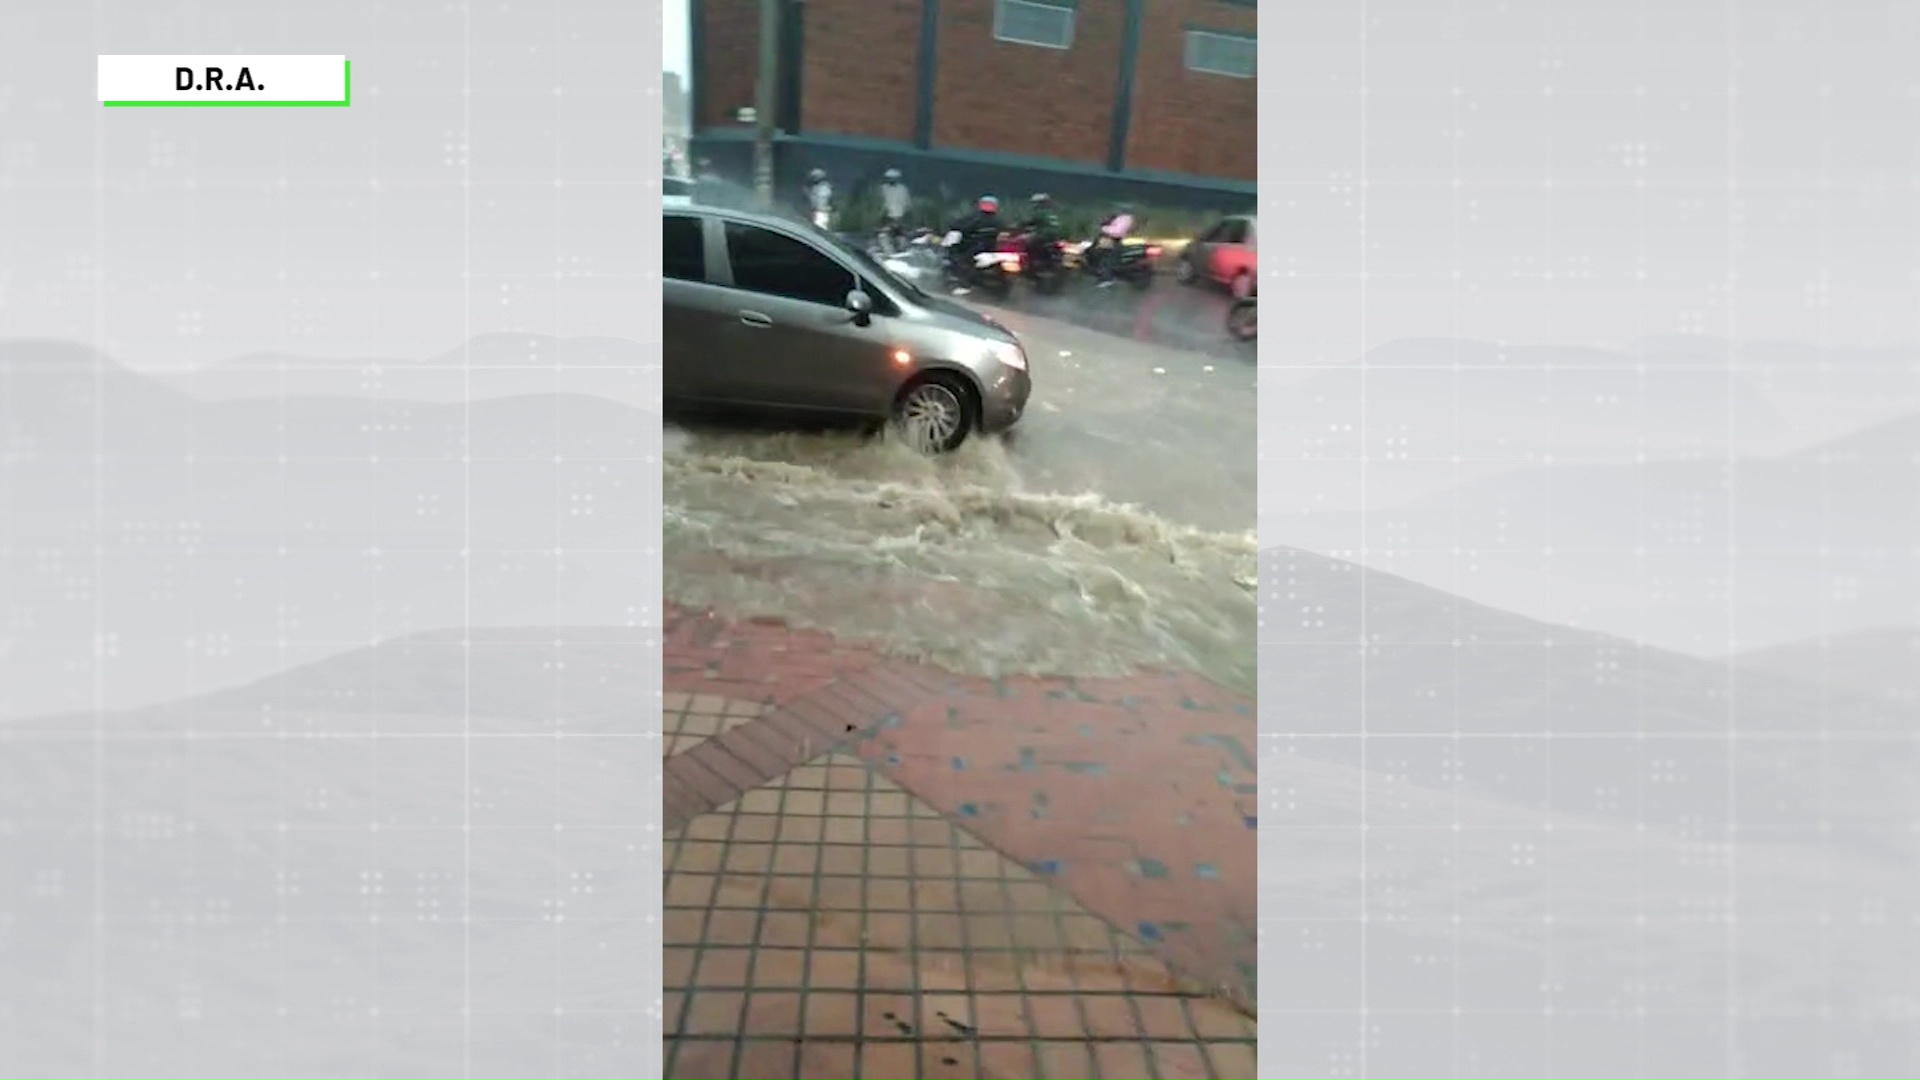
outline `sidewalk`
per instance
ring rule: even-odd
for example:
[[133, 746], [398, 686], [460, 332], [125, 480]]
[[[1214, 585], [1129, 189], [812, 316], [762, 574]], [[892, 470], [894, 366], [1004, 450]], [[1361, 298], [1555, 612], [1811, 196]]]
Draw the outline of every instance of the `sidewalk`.
[[1116, 680], [975, 679], [891, 660], [821, 634], [670, 609], [666, 644], [667, 826], [673, 836], [667, 880], [668, 1076], [1251, 1076], [1254, 1028], [1245, 1015], [1256, 995], [1253, 706], [1193, 677], [1152, 675]]

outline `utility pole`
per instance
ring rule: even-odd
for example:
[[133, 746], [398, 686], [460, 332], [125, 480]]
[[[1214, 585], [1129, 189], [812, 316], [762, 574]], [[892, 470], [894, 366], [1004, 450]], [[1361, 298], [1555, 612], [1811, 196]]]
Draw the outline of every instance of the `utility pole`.
[[783, 0], [760, 0], [759, 52], [755, 101], [756, 138], [755, 145], [755, 188], [764, 208], [771, 208], [774, 201], [774, 141], [778, 95], [780, 20], [780, 6]]

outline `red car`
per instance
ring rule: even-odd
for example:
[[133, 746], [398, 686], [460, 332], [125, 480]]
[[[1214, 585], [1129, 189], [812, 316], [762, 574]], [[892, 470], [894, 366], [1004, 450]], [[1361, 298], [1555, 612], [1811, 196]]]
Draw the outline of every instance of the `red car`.
[[1226, 217], [1205, 233], [1189, 242], [1179, 258], [1176, 268], [1177, 279], [1185, 285], [1205, 281], [1227, 286], [1238, 299], [1254, 295], [1257, 278], [1257, 224], [1255, 215]]

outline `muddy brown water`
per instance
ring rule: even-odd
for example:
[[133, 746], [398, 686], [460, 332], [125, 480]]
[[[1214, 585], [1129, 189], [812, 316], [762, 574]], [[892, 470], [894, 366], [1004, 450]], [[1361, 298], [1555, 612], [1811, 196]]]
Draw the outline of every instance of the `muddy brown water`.
[[975, 439], [952, 455], [930, 460], [888, 438], [854, 434], [698, 432], [669, 428], [663, 472], [665, 590], [669, 600], [738, 616], [771, 615], [966, 674], [1118, 675], [1145, 668], [1195, 671], [1250, 697], [1254, 692], [1256, 543], [1252, 534], [1211, 532], [1087, 494], [1029, 490], [1001, 443]]

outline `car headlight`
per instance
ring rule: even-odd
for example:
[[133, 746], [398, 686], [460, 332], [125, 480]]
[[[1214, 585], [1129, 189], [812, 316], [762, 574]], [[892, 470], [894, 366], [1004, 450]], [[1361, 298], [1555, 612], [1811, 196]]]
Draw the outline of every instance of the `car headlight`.
[[1028, 361], [1023, 349], [1017, 342], [997, 342], [990, 347], [991, 355], [1002, 364], [1008, 367], [1025, 371], [1028, 367]]

